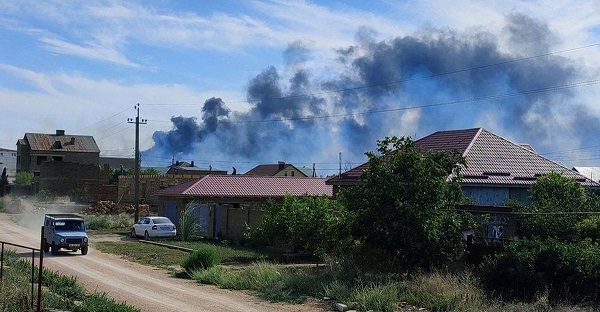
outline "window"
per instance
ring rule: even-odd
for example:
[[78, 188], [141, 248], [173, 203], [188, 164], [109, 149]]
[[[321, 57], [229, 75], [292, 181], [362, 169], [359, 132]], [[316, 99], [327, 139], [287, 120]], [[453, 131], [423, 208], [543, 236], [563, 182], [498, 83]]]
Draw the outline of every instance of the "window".
[[292, 177], [296, 174], [295, 173], [294, 171], [291, 171], [291, 175]]
[[41, 163], [47, 160], [47, 156], [37, 156], [37, 162], [36, 160], [37, 165], [41, 165]]

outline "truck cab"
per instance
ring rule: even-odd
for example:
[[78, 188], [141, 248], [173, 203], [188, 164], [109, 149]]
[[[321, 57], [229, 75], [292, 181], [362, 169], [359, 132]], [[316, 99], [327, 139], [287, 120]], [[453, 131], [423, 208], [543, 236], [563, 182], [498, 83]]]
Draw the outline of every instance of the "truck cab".
[[86, 255], [88, 251], [88, 236], [87, 236], [85, 223], [83, 217], [75, 214], [46, 214], [44, 220], [44, 224], [42, 227], [42, 249], [46, 252], [50, 251], [52, 255], [56, 255], [60, 249], [67, 249], [74, 252], [81, 250], [81, 255]]

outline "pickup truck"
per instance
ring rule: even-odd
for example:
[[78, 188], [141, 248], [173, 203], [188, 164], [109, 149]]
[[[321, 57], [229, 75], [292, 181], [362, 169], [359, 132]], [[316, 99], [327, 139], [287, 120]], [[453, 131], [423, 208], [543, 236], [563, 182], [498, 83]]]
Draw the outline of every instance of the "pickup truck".
[[42, 227], [42, 248], [46, 253], [50, 251], [52, 255], [56, 255], [60, 249], [67, 249], [74, 252], [81, 250], [81, 255], [86, 255], [88, 251], [88, 238], [84, 220], [81, 216], [74, 214], [46, 214], [44, 220], [44, 224]]

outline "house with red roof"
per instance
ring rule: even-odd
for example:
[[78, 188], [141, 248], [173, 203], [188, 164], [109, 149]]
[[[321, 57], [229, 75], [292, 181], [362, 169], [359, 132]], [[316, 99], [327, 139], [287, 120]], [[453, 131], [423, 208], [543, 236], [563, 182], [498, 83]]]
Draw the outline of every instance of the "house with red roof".
[[177, 225], [179, 221], [179, 215], [188, 203], [193, 203], [200, 218], [200, 226], [207, 237], [216, 237], [241, 240], [247, 225], [257, 225], [262, 218], [264, 209], [269, 200], [281, 200], [285, 195], [300, 196], [306, 195], [313, 196], [333, 196], [333, 187], [325, 183], [326, 179], [322, 178], [239, 175], [215, 175], [211, 174], [176, 186], [160, 190], [155, 193], [159, 200], [159, 213], [169, 218]]
[[[459, 130], [439, 131], [414, 142], [423, 152], [432, 151], [459, 151], [466, 160], [466, 167], [461, 168], [461, 179], [460, 184], [464, 194], [475, 204], [461, 207], [461, 209], [469, 211], [477, 215], [485, 214], [489, 216], [488, 221], [484, 222], [482, 229], [478, 230], [477, 236], [482, 236], [487, 243], [497, 243], [506, 237], [510, 237], [514, 226], [511, 213], [511, 207], [504, 206], [510, 200], [516, 200], [525, 203], [529, 203], [529, 190], [535, 182], [538, 177], [554, 172], [558, 172], [565, 176], [575, 180], [585, 187], [592, 188], [599, 188], [600, 184], [578, 172], [569, 169], [558, 163], [537, 154], [529, 144], [517, 144], [481, 128]], [[326, 183], [334, 187], [334, 194], [340, 188], [362, 184], [361, 176], [363, 172], [369, 169], [369, 164], [365, 163], [337, 176], [329, 178]]]
[[[530, 145], [514, 143], [482, 128], [474, 128], [461, 130], [439, 131], [415, 141], [415, 145], [424, 151], [458, 151], [465, 157], [467, 166], [461, 170], [462, 177], [461, 184], [464, 194], [478, 205], [489, 206], [502, 206], [509, 200], [517, 200], [525, 203], [529, 202], [528, 191], [538, 177], [553, 172], [558, 172], [567, 177], [574, 179], [585, 187], [598, 188], [600, 184], [579, 173], [536, 153]], [[368, 170], [368, 162], [339, 175], [328, 179], [326, 184], [334, 186], [334, 190], [340, 187], [356, 185], [360, 184], [363, 171]]]

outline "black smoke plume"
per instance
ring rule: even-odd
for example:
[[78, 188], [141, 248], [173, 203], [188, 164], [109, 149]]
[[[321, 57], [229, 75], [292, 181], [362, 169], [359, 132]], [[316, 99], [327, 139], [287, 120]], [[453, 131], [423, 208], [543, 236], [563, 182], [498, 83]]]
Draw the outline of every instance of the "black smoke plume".
[[[483, 127], [504, 137], [548, 149], [557, 144], [580, 144], [572, 139], [585, 140], [600, 135], [600, 118], [590, 114], [584, 104], [579, 101], [575, 89], [560, 88], [583, 79], [581, 65], [559, 54], [551, 53], [559, 41], [545, 23], [520, 14], [507, 16], [503, 32], [495, 34], [485, 31], [460, 33], [449, 29], [425, 28], [412, 35], [382, 41], [374, 39], [374, 33], [363, 27], [357, 36], [358, 44], [338, 50], [336, 61], [339, 65], [333, 79], [317, 79], [306, 64], [312, 58], [309, 49], [299, 42], [292, 43], [284, 53], [286, 60], [284, 69], [269, 67], [249, 81], [246, 95], [252, 109], [244, 113], [231, 113], [220, 98], [212, 98], [206, 101], [200, 113], [201, 123], [194, 117], [172, 117], [173, 127], [170, 131], [156, 131], [153, 136], [155, 145], [144, 154], [169, 158], [175, 154], [188, 159], [202, 159], [227, 162], [222, 167], [250, 168], [259, 163], [273, 163], [279, 160], [300, 163], [336, 163], [340, 150], [350, 160], [362, 162], [364, 152], [374, 149], [376, 140], [391, 135], [407, 135], [419, 138], [435, 131], [476, 127]], [[336, 165], [322, 165], [329, 169]], [[585, 120], [585, 126], [577, 120]]]

